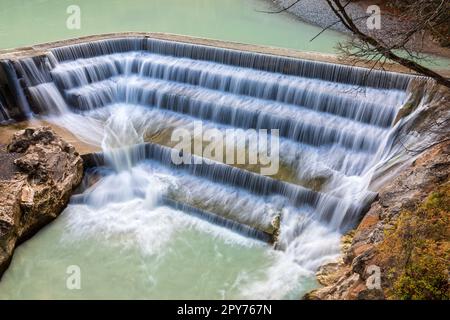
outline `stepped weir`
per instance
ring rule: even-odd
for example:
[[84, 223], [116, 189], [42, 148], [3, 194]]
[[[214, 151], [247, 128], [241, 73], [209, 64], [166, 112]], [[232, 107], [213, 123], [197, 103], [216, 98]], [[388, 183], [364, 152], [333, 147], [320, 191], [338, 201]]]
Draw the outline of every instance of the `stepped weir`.
[[[372, 173], [388, 147], [395, 117], [407, 98], [406, 90], [413, 76], [404, 74], [239, 50], [175, 41], [136, 36], [105, 39], [53, 47], [34, 55], [0, 60], [0, 122], [5, 124], [32, 117], [41, 117], [74, 133], [81, 140], [102, 148], [102, 152], [84, 155], [87, 172], [98, 172], [98, 167], [106, 167], [115, 172], [122, 172], [142, 165], [144, 170], [156, 172], [165, 183], [154, 206], [167, 206], [251, 237], [270, 243], [293, 254], [303, 245], [297, 239], [318, 226], [332, 232], [344, 232], [356, 224], [375, 196], [368, 188]], [[176, 128], [184, 128], [198, 140], [193, 124], [201, 120], [204, 127], [221, 132], [238, 127], [234, 137], [245, 154], [249, 137], [244, 130], [278, 129], [280, 168], [273, 176], [263, 176], [255, 165], [229, 164], [213, 159], [207, 159], [193, 151], [192, 163], [173, 164], [170, 156], [176, 145], [169, 139]], [[101, 206], [105, 201], [120, 201], [117, 188], [99, 195], [94, 183], [72, 198], [72, 203], [88, 203]], [[133, 197], [145, 197], [137, 182], [121, 192]], [[319, 261], [324, 249], [317, 242], [306, 259]]]

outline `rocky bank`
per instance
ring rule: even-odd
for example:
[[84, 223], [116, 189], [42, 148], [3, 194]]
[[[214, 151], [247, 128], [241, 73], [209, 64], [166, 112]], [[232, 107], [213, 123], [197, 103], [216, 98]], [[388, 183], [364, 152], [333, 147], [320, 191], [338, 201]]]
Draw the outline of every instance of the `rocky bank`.
[[9, 144], [0, 146], [0, 277], [8, 267], [15, 249], [17, 245], [31, 236], [41, 228], [57, 217], [67, 204], [73, 189], [81, 182], [83, 171], [83, 161], [72, 145], [59, 138], [49, 127], [41, 127], [22, 130], [14, 134]]

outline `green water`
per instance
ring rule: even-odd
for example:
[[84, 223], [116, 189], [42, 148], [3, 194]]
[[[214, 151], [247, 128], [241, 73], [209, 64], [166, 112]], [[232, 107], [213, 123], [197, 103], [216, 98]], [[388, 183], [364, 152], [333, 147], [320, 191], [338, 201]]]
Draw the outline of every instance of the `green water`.
[[[0, 299], [170, 299], [217, 299], [246, 297], [242, 290], [252, 282], [265, 279], [264, 271], [275, 259], [272, 253], [260, 245], [244, 246], [214, 237], [207, 233], [190, 230], [177, 230], [165, 244], [164, 249], [155, 254], [148, 254], [139, 250], [139, 246], [120, 246], [117, 239], [104, 239], [100, 236], [92, 236], [82, 239], [66, 239], [64, 235], [70, 210], [43, 230], [34, 238], [20, 246], [16, 251], [12, 265], [0, 283]], [[69, 289], [66, 285], [68, 277], [67, 268], [72, 265], [80, 266], [80, 289]]]
[[[331, 53], [337, 40], [343, 39], [342, 35], [333, 31], [328, 31], [312, 42], [308, 41], [322, 29], [300, 22], [289, 14], [270, 14], [257, 12], [263, 10], [273, 10], [270, 0], [95, 0], [0, 0], [0, 48], [11, 48], [88, 35], [103, 33], [130, 31], [164, 32], [240, 42], [244, 43], [265, 45]], [[72, 31], [66, 27], [66, 21], [69, 16], [65, 11], [69, 5], [78, 5], [81, 10], [81, 29]]]
[[[132, 214], [121, 233], [107, 219], [112, 218], [102, 209], [95, 213], [104, 216], [96, 220], [98, 224], [86, 217], [86, 209], [70, 206], [61, 216], [31, 239], [17, 248], [11, 265], [0, 283], [0, 299], [188, 299], [297, 298], [317, 285], [311, 274], [306, 274], [293, 262], [286, 262], [285, 253], [275, 251], [264, 244], [236, 235], [229, 231], [192, 218], [185, 214], [165, 208]], [[67, 286], [69, 266], [78, 266], [80, 271], [80, 289]], [[125, 215], [136, 209], [131, 202], [121, 208], [107, 209]], [[75, 223], [76, 230], [70, 231], [68, 227], [74, 223], [72, 214], [88, 221]], [[143, 233], [138, 235], [132, 226], [133, 219], [139, 220]], [[83, 233], [85, 226], [97, 232]], [[143, 222], [142, 215], [150, 216], [152, 220]]]
[[[86, 204], [70, 204], [57, 219], [17, 248], [10, 266], [0, 282], [0, 299], [238, 299], [297, 299], [316, 286], [313, 272], [302, 267], [295, 260], [295, 255], [282, 251], [273, 250], [271, 246], [194, 217], [186, 213], [155, 205], [155, 197], [165, 185], [158, 179], [174, 179], [160, 172], [151, 174], [140, 165], [117, 174], [113, 174], [96, 183], [92, 199]], [[76, 288], [72, 286], [72, 266], [78, 268]], [[144, 197], [134, 195], [132, 188], [141, 188]], [[331, 237], [334, 244], [340, 238], [327, 232], [323, 237]]]
[[[0, 50], [95, 34], [131, 31], [164, 32], [253, 44], [327, 53], [336, 53], [335, 47], [338, 42], [345, 40], [346, 36], [341, 33], [330, 30], [325, 31], [313, 41], [309, 41], [323, 29], [303, 22], [291, 14], [285, 12], [278, 14], [268, 14], [260, 11], [277, 11], [270, 0], [100, 0], [0, 0]], [[66, 11], [69, 5], [79, 5], [81, 12], [81, 29], [70, 30], [65, 26], [69, 15]], [[439, 69], [450, 69], [450, 60], [439, 57], [433, 57], [428, 61], [421, 62], [428, 67]]]

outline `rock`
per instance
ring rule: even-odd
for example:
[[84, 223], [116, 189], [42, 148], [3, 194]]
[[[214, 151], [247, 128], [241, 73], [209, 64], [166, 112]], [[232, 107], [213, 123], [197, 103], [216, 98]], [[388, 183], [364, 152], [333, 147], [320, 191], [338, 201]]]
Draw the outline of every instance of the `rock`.
[[30, 237], [42, 227], [57, 217], [67, 204], [73, 190], [81, 181], [83, 173], [83, 163], [81, 158], [72, 146], [61, 139], [49, 127], [30, 128], [16, 132], [8, 146], [0, 148], [0, 157], [3, 161], [2, 166], [4, 170], [0, 176], [0, 227], [0, 277], [8, 266], [16, 245]]
[[319, 283], [325, 286], [331, 285], [335, 282], [343, 275], [339, 273], [341, 266], [342, 266], [340, 262], [333, 262], [324, 265], [320, 267], [318, 271], [316, 273], [316, 277]]
[[[12, 139], [11, 143], [7, 147], [8, 152], [13, 152], [22, 153], [26, 152], [29, 146], [32, 145], [42, 144], [47, 145], [51, 143], [56, 137], [53, 131], [48, 128], [38, 129], [28, 128], [23, 130], [22, 130], [15, 134]], [[60, 140], [61, 144], [66, 144], [64, 141]]]
[[383, 291], [378, 289], [366, 289], [358, 292], [357, 297], [358, 300], [381, 300], [385, 299], [385, 297]]
[[362, 279], [365, 279], [366, 273], [366, 266], [370, 265], [370, 261], [374, 256], [374, 246], [370, 246], [366, 249], [360, 254], [354, 258], [351, 264], [352, 271], [355, 273], [359, 274]]
[[367, 289], [364, 284], [361, 280], [358, 274], [344, 271], [346, 268], [341, 269], [341, 271], [344, 275], [337, 279], [336, 282], [331, 285], [318, 289], [306, 294], [303, 298], [310, 300], [343, 300], [356, 299], [359, 292]]

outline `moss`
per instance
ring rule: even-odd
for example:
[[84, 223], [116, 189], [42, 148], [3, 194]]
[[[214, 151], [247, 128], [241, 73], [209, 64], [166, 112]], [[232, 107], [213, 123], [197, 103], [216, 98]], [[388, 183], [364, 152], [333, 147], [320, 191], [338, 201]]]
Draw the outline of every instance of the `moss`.
[[425, 245], [416, 249], [410, 261], [403, 272], [394, 283], [393, 291], [396, 297], [400, 299], [429, 300], [434, 299], [445, 300], [449, 299], [447, 268], [446, 260], [443, 259], [438, 255], [439, 249], [435, 242], [430, 241]]
[[450, 299], [449, 284], [448, 285], [449, 239], [450, 185], [446, 184], [433, 193], [415, 210], [402, 212], [391, 230], [387, 232], [385, 239], [379, 248], [381, 255], [387, 266], [386, 280], [389, 285], [388, 296], [392, 299]]

